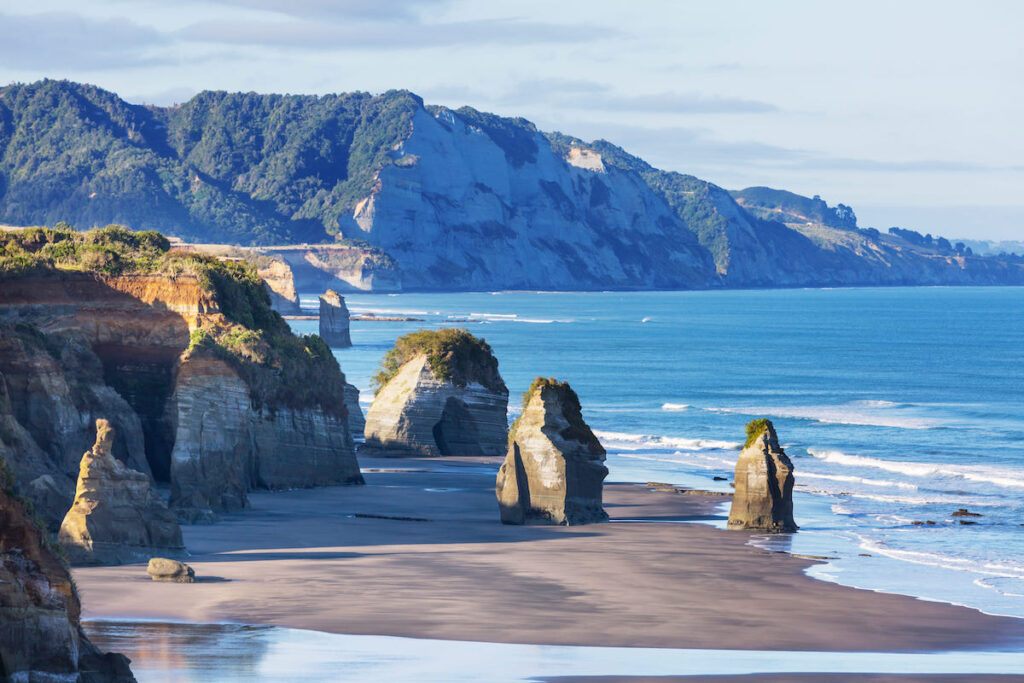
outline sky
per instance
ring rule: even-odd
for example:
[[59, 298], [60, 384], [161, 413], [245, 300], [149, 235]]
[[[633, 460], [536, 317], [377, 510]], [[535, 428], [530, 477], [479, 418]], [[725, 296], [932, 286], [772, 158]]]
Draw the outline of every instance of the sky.
[[431, 103], [525, 117], [544, 130], [556, 130], [588, 140], [604, 138], [662, 168], [692, 174], [732, 190], [762, 184], [853, 206], [861, 227], [894, 225], [952, 237], [1024, 240], [1024, 39], [1024, 3], [1014, 0], [961, 2], [930, 1], [662, 0], [477, 0], [88, 0], [0, 1], [0, 84], [58, 77], [95, 84], [137, 103], [171, 105], [205, 89], [308, 94], [409, 89]]

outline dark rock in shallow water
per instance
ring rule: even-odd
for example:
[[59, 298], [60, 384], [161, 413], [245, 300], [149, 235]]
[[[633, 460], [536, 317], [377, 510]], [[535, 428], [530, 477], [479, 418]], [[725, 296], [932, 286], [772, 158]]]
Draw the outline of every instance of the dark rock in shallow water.
[[735, 491], [728, 521], [728, 529], [745, 529], [775, 532], [792, 532], [798, 529], [793, 517], [793, 465], [779, 444], [773, 425], [770, 421], [764, 420], [753, 424], [759, 431], [739, 455], [735, 472]]
[[603, 481], [608, 472], [604, 464], [605, 450], [582, 418], [578, 397], [567, 383], [537, 378], [531, 387], [523, 413], [513, 426], [510, 436], [508, 452], [497, 476], [496, 491], [503, 524], [557, 524], [572, 525], [608, 521], [608, 516], [602, 506]]
[[965, 508], [961, 508], [951, 514], [952, 517], [980, 517], [984, 515], [977, 513], [971, 512]]

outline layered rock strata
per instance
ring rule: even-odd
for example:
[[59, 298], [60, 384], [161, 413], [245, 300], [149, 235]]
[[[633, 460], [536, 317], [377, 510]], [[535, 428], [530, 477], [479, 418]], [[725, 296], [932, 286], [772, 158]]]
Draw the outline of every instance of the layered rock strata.
[[343, 297], [333, 290], [328, 289], [325, 294], [319, 297], [319, 334], [332, 348], [346, 348], [352, 346], [350, 334], [350, 315]]
[[[0, 454], [8, 454], [18, 492], [30, 498], [50, 528], [57, 531], [74, 500], [80, 454], [93, 444], [92, 426], [97, 418], [109, 419], [116, 432], [111, 454], [132, 469], [171, 485], [173, 506], [184, 520], [212, 519], [216, 513], [245, 508], [247, 491], [255, 487], [286, 488], [327, 484], [361, 483], [346, 408], [349, 402], [341, 373], [316, 388], [317, 399], [294, 400], [274, 386], [285, 367], [265, 372], [253, 362], [254, 371], [243, 377], [237, 365], [225, 361], [225, 350], [204, 351], [194, 348], [195, 335], [232, 326], [213, 295], [192, 276], [109, 276], [77, 272], [61, 272], [4, 280], [0, 290], [0, 426]], [[361, 412], [354, 423], [362, 430]]]
[[283, 315], [301, 315], [301, 308], [295, 287], [293, 274], [291, 268], [282, 260], [272, 258], [259, 265], [257, 273], [263, 280], [269, 294], [273, 308]]
[[793, 465], [779, 444], [773, 424], [767, 420], [752, 423], [756, 430], [739, 456], [735, 471], [735, 489], [728, 520], [728, 529], [762, 530], [775, 533], [784, 532], [795, 532], [798, 528], [793, 517], [793, 504], [792, 493], [794, 484]]
[[330, 413], [320, 408], [303, 409], [256, 407], [252, 405], [247, 384], [230, 365], [221, 359], [190, 353], [179, 363], [175, 390], [169, 405], [176, 436], [171, 461], [171, 503], [184, 521], [210, 521], [219, 513], [248, 508], [247, 492], [253, 488], [283, 489], [324, 485], [364, 483], [356, 460], [347, 415]]
[[80, 625], [81, 604], [68, 570], [46, 545], [42, 531], [30, 520], [21, 501], [0, 485], [0, 676], [9, 681], [25, 682], [78, 681], [85, 683], [126, 683], [134, 681], [127, 658], [113, 653], [102, 653], [89, 642]]
[[346, 383], [344, 390], [344, 401], [349, 415], [348, 419], [349, 429], [353, 437], [358, 436], [362, 436], [364, 432], [366, 421], [359, 402], [360, 390], [350, 383]]
[[504, 452], [507, 436], [507, 410], [508, 392], [503, 385], [496, 391], [474, 380], [459, 387], [453, 380], [437, 378], [425, 353], [415, 356], [404, 364], [390, 381], [378, 391], [366, 415], [365, 448], [370, 455], [391, 456], [417, 455], [422, 456], [498, 456]]
[[609, 472], [604, 464], [605, 450], [582, 417], [578, 397], [567, 383], [538, 378], [530, 390], [523, 413], [513, 426], [509, 436], [508, 452], [497, 476], [496, 491], [502, 522], [506, 524], [547, 524], [574, 525], [608, 521], [608, 516], [602, 506], [603, 481]]
[[106, 565], [127, 563], [146, 559], [154, 554], [182, 554], [184, 550], [181, 531], [175, 518], [163, 500], [152, 488], [149, 477], [125, 466], [112, 455], [115, 433], [109, 422], [100, 418], [96, 423], [96, 440], [92, 449], [83, 455], [74, 503], [64, 519], [59, 532], [59, 541], [66, 551], [70, 562], [75, 565], [102, 564]]

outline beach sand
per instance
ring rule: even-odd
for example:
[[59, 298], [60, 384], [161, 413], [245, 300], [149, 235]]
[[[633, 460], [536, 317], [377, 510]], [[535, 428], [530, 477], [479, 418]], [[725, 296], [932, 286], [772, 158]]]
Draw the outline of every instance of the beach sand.
[[[199, 583], [186, 585], [151, 582], [142, 565], [74, 569], [88, 619], [135, 618], [205, 622], [229, 621], [346, 633], [517, 643], [723, 649], [853, 651], [926, 651], [1023, 646], [1024, 620], [988, 616], [971, 609], [838, 586], [804, 576], [810, 561], [748, 547], [749, 534], [682, 522], [716, 517], [725, 498], [652, 491], [640, 484], [606, 484], [605, 501], [612, 523], [577, 527], [517, 527], [500, 525], [493, 487], [497, 463], [466, 460], [361, 460], [368, 485], [251, 494], [252, 510], [225, 516], [218, 524], [183, 528]], [[356, 516], [412, 517], [428, 521]]]

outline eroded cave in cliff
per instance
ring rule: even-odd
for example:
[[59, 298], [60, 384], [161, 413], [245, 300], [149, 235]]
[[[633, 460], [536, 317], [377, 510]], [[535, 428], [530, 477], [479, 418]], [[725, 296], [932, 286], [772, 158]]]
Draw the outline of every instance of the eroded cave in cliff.
[[174, 370], [178, 355], [175, 351], [166, 347], [120, 345], [116, 344], [97, 344], [92, 348], [103, 364], [104, 381], [121, 395], [138, 415], [142, 424], [146, 459], [151, 469], [154, 479], [159, 482], [170, 482], [170, 458], [174, 442], [174, 429], [166, 413], [167, 402], [173, 391]]

